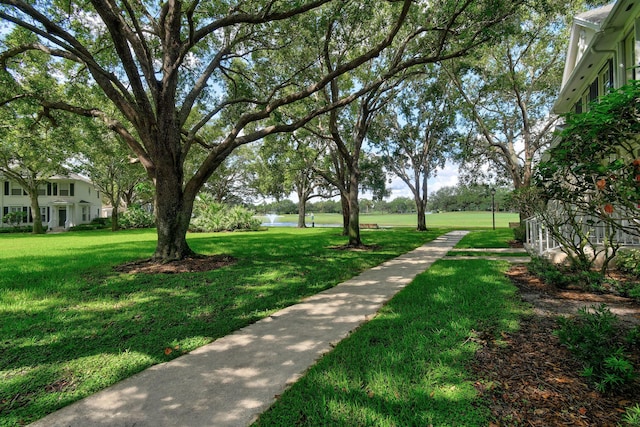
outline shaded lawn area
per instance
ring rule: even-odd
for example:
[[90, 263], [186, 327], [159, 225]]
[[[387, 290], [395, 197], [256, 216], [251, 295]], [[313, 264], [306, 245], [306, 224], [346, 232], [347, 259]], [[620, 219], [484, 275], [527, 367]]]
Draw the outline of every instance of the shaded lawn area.
[[238, 260], [234, 265], [208, 272], [176, 274], [123, 274], [112, 270], [117, 265], [151, 256], [155, 247], [155, 230], [143, 230], [112, 233], [108, 231], [75, 232], [45, 236], [0, 235], [0, 416], [0, 427], [25, 424], [155, 364], [169, 360], [203, 345], [322, 290], [333, 286], [369, 268], [423, 244], [448, 230], [433, 230], [424, 234], [405, 229], [362, 231], [364, 243], [377, 246], [372, 251], [348, 251], [330, 249], [346, 242], [337, 229], [274, 229], [264, 232], [189, 235], [189, 243], [197, 253], [230, 255]]
[[281, 397], [257, 422], [257, 426], [289, 425], [306, 426], [330, 425], [335, 426], [365, 425], [370, 426], [487, 426], [491, 420], [490, 410], [479, 398], [474, 386], [475, 381], [469, 366], [484, 337], [500, 339], [502, 332], [514, 332], [525, 309], [515, 296], [516, 289], [503, 274], [510, 264], [499, 261], [477, 260], [463, 261], [440, 260], [392, 299], [373, 320], [364, 325], [325, 356], [300, 380], [284, 393]]

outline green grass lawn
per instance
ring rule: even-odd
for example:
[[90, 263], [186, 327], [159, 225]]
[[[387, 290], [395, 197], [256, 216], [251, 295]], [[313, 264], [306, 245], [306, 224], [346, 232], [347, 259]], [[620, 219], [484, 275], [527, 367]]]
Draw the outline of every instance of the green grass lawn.
[[37, 236], [27, 235], [0, 235], [0, 410], [0, 427], [25, 424], [155, 364], [169, 360], [251, 323], [275, 311], [343, 281], [366, 269], [415, 248], [446, 230], [418, 233], [409, 229], [364, 230], [362, 234], [365, 243], [378, 245], [376, 250], [355, 252], [330, 249], [346, 242], [337, 229], [306, 229], [280, 228], [259, 232], [207, 234], [192, 234], [187, 237], [193, 249], [202, 254], [228, 254], [238, 259], [236, 264], [216, 271], [168, 275], [122, 274], [113, 271], [113, 266], [151, 256], [155, 247], [156, 236], [154, 230], [75, 232]]
[[[426, 215], [427, 227], [431, 227], [440, 228], [440, 227], [474, 229], [492, 227], [493, 223], [492, 212], [452, 212], [434, 213]], [[371, 214], [361, 213], [360, 218], [360, 223], [372, 223], [387, 227], [417, 227], [417, 219], [415, 214]], [[314, 220], [316, 225], [342, 225], [342, 216], [339, 214], [328, 214], [314, 213]], [[505, 212], [495, 212], [495, 222], [497, 228], [507, 228], [510, 222], [518, 222], [519, 218], [518, 214]], [[274, 220], [277, 222], [297, 223], [297, 215], [280, 215]], [[310, 212], [305, 219], [307, 224], [310, 228], [311, 224]], [[268, 218], [262, 217], [265, 223], [269, 222]]]
[[[474, 338], [486, 333], [499, 339], [501, 331], [514, 331], [525, 308], [515, 298], [515, 288], [504, 275], [508, 262], [479, 260], [440, 260], [382, 308], [376, 317], [340, 343], [279, 399], [257, 422], [257, 426], [289, 425], [306, 426], [330, 425], [335, 426], [486, 426], [491, 421], [488, 403], [479, 400], [473, 385], [476, 380], [469, 370], [469, 363], [479, 347]], [[501, 234], [490, 231], [470, 234], [460, 244], [464, 247], [493, 241]]]

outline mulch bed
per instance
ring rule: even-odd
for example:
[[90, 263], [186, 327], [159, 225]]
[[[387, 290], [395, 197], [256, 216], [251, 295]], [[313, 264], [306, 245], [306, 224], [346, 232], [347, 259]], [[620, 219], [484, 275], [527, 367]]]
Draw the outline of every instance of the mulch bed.
[[[504, 334], [498, 343], [489, 334], [479, 339], [483, 347], [477, 354], [473, 368], [479, 378], [476, 387], [480, 395], [488, 401], [495, 420], [492, 426], [618, 426], [627, 407], [640, 402], [640, 379], [629, 385], [609, 394], [599, 394], [580, 374], [582, 367], [552, 333], [558, 328], [556, 317], [570, 311], [574, 314], [577, 308], [605, 302], [610, 308], [622, 308], [627, 321], [640, 320], [640, 306], [638, 302], [612, 295], [595, 294], [578, 290], [558, 290], [541, 282], [534, 276], [529, 274], [525, 266], [516, 265], [508, 272], [508, 276], [519, 289], [523, 299], [534, 305], [534, 314], [522, 320], [518, 331], [511, 334]], [[640, 354], [631, 355], [636, 367], [640, 367]]]
[[114, 270], [119, 272], [136, 274], [140, 273], [153, 274], [171, 274], [195, 272], [202, 272], [214, 270], [236, 263], [236, 259], [227, 255], [215, 255], [211, 256], [196, 256], [180, 260], [161, 263], [156, 260], [150, 259], [124, 264], [114, 267]]

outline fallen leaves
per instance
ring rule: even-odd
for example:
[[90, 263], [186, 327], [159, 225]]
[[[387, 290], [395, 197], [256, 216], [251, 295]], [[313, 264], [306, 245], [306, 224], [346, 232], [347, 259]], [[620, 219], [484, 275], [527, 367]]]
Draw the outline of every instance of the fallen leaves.
[[174, 352], [172, 351], [176, 351], [180, 350], [180, 346], [178, 345], [172, 348], [170, 347], [165, 347], [164, 352], [164, 354], [168, 356]]

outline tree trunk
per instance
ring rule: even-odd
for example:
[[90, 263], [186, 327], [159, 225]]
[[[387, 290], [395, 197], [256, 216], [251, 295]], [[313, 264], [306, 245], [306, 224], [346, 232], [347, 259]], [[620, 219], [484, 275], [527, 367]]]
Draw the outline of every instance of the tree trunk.
[[193, 200], [186, 200], [180, 184], [172, 193], [167, 187], [170, 187], [166, 179], [158, 180], [156, 196], [156, 222], [158, 239], [156, 249], [153, 258], [164, 262], [174, 260], [179, 260], [194, 255], [186, 240], [186, 235], [189, 226], [193, 203]]
[[184, 171], [180, 152], [180, 138], [179, 129], [172, 133], [170, 125], [165, 125], [166, 132], [159, 135], [164, 135], [157, 143], [156, 170], [163, 173], [156, 173], [155, 182], [156, 189], [155, 208], [158, 241], [153, 258], [159, 261], [165, 262], [173, 260], [180, 260], [195, 254], [187, 243], [186, 237], [192, 213], [194, 200], [198, 189], [192, 188], [190, 193], [185, 193], [183, 186]]
[[44, 228], [42, 224], [42, 219], [38, 200], [37, 187], [34, 191], [30, 191], [29, 194], [30, 201], [33, 219], [33, 227], [32, 234], [44, 234], [45, 232]]
[[342, 236], [349, 236], [349, 230], [350, 214], [349, 201], [347, 196], [341, 193], [340, 199], [341, 199], [342, 212], [343, 222], [343, 227]]
[[118, 209], [117, 204], [112, 202], [112, 208], [113, 206], [111, 217], [111, 223], [112, 221], [111, 230], [115, 232], [119, 230], [118, 213]]
[[362, 242], [360, 234], [359, 219], [359, 202], [358, 198], [359, 188], [359, 172], [356, 167], [351, 172], [348, 204], [349, 206], [349, 217], [348, 234], [349, 240], [348, 245], [354, 247], [362, 246]]
[[306, 214], [306, 201], [301, 199], [299, 199], [298, 204], [298, 228], [306, 228], [305, 218]]
[[416, 200], [417, 216], [417, 230], [420, 231], [427, 231], [426, 220], [426, 213], [425, 204], [420, 201], [421, 200]]

